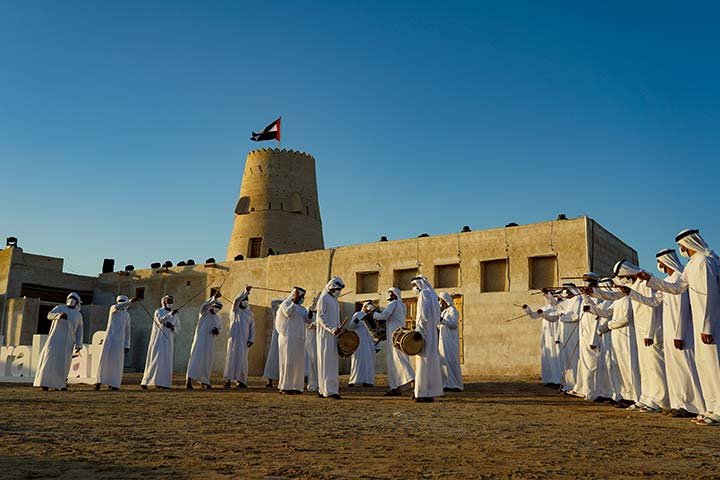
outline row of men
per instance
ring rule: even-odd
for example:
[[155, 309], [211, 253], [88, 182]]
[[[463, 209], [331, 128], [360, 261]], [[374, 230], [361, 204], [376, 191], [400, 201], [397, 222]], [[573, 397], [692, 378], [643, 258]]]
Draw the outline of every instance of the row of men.
[[[317, 390], [319, 396], [339, 399], [337, 337], [341, 330], [338, 296], [345, 285], [339, 277], [335, 277], [326, 286], [310, 310], [303, 307], [306, 291], [298, 286], [278, 305], [266, 372], [273, 370], [272, 363], [277, 361], [277, 377], [269, 373], [266, 378], [278, 378], [278, 387], [282, 393], [302, 393], [306, 375], [310, 380], [308, 390]], [[425, 345], [420, 355], [413, 397], [418, 401], [432, 401], [433, 397], [442, 395], [443, 388], [457, 390], [463, 388], [459, 360], [458, 314], [448, 294], [440, 300], [424, 276], [413, 279], [413, 288], [418, 294], [416, 329], [423, 335]], [[34, 384], [44, 389], [65, 389], [74, 346], [76, 354], [82, 346], [82, 316], [80, 312], [81, 298], [74, 292], [67, 296], [66, 304], [55, 307], [47, 317], [53, 322], [42, 352]], [[172, 296], [166, 295], [161, 299], [162, 307], [155, 311], [141, 387], [170, 388], [172, 384], [174, 340], [180, 329], [180, 319]], [[128, 309], [137, 300], [120, 295], [111, 308], [98, 366], [96, 390], [103, 384], [114, 390], [118, 390], [122, 381], [124, 358], [130, 347], [130, 317]], [[239, 388], [247, 388], [248, 364], [248, 350], [255, 340], [255, 324], [248, 298], [253, 287], [249, 286], [233, 300], [231, 326], [227, 346], [224, 374], [226, 389], [234, 380]], [[215, 340], [223, 328], [218, 312], [223, 308], [219, 291], [201, 306], [187, 369], [187, 388], [192, 388], [193, 380], [210, 389]], [[351, 383], [374, 383], [374, 355], [368, 355], [376, 346], [357, 314], [346, 327], [360, 331], [361, 344], [352, 361]], [[415, 381], [416, 377], [407, 355], [388, 344], [388, 359], [389, 395], [400, 395], [402, 387]], [[405, 324], [405, 308], [398, 289], [389, 289], [387, 309], [373, 314], [375, 319], [387, 321], [388, 338], [392, 338], [392, 332]], [[366, 313], [372, 304], [366, 302]]]
[[706, 426], [720, 426], [720, 352], [716, 341], [720, 336], [720, 259], [707, 245], [697, 230], [684, 230], [675, 237], [681, 254], [690, 260], [684, 266], [674, 249], [664, 249], [656, 255], [658, 269], [667, 276], [662, 280], [623, 259], [614, 266], [614, 278], [601, 279], [592, 272], [583, 275], [584, 287], [564, 283], [561, 292], [544, 290], [546, 304], [533, 312], [527, 305], [522, 306], [530, 317], [543, 319], [541, 346], [541, 369], [543, 381], [548, 386], [562, 386], [562, 391], [588, 399], [646, 413], [664, 413], [678, 417], [690, 417], [695, 424]]

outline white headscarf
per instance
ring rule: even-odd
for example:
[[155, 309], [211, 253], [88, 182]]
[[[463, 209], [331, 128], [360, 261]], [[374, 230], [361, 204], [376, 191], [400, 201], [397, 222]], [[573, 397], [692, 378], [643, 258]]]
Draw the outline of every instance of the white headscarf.
[[619, 276], [623, 276], [627, 277], [630, 276], [634, 276], [639, 273], [643, 271], [641, 268], [631, 263], [626, 260], [622, 260], [617, 262], [613, 268], [613, 271], [616, 277]]
[[565, 291], [563, 292], [571, 293], [576, 296], [580, 295], [580, 291], [576, 288], [576, 284], [572, 282], [565, 282], [561, 285], [564, 287], [570, 287], [562, 291]]
[[129, 299], [126, 295], [120, 295], [116, 297], [116, 303], [124, 303], [130, 300]]
[[74, 292], [72, 292], [66, 297], [66, 301], [72, 298], [76, 299], [76, 305], [72, 308], [78, 311], [82, 310], [81, 309], [82, 300], [78, 293]]
[[443, 292], [438, 295], [439, 297], [440, 298], [445, 301], [445, 302], [448, 306], [452, 306], [453, 304], [453, 300], [450, 294], [446, 292]]
[[171, 295], [164, 295], [161, 299], [161, 307], [165, 308], [165, 304], [167, 300], [170, 300], [173, 304], [174, 302], [174, 297]]
[[327, 283], [324, 289], [325, 292], [329, 292], [329, 290], [333, 288], [336, 289], [341, 289], [345, 288], [345, 284], [344, 283], [340, 277], [335, 276]]
[[687, 229], [682, 231], [676, 236], [675, 240], [677, 244], [698, 252], [708, 256], [716, 256], [712, 250], [710, 250], [707, 244], [699, 233], [699, 230], [695, 229]]
[[684, 267], [679, 258], [675, 249], [664, 249], [656, 254], [656, 259], [661, 262], [675, 271], [679, 272], [683, 271]]
[[411, 283], [416, 285], [420, 291], [424, 290], [430, 293], [431, 301], [438, 302], [438, 297], [436, 293], [425, 276], [419, 275], [412, 280]]
[[393, 287], [388, 289], [388, 293], [393, 293], [398, 301], [401, 301], [401, 292], [399, 288], [398, 288]]

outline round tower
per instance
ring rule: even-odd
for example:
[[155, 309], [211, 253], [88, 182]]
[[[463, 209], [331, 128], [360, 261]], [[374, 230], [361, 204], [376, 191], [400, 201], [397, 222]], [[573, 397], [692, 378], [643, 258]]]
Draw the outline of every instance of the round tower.
[[227, 253], [227, 260], [232, 260], [239, 254], [246, 258], [265, 257], [271, 251], [275, 253], [288, 253], [322, 249], [324, 245], [317, 190], [315, 160], [311, 155], [293, 150], [263, 149], [251, 151], [247, 156], [240, 191], [240, 197], [235, 208], [235, 221]]

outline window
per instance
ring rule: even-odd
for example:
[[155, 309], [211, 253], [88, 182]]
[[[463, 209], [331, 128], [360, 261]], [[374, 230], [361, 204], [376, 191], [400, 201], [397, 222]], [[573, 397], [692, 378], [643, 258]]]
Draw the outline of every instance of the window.
[[239, 215], [248, 213], [250, 204], [250, 198], [246, 196], [240, 198], [236, 204], [235, 213]]
[[[460, 363], [464, 365], [464, 337], [463, 333], [464, 329], [463, 308], [463, 299], [462, 295], [452, 295], [453, 303], [459, 314], [459, 324], [458, 328], [460, 343]], [[417, 314], [417, 299], [414, 298], [402, 300], [406, 308], [406, 328], [415, 329], [415, 322]]]
[[481, 261], [481, 292], [503, 292], [508, 290], [507, 279], [507, 259], [498, 259], [498, 260]]
[[135, 289], [135, 293], [134, 297], [139, 300], [143, 300], [145, 297], [145, 287], [136, 287]]
[[379, 272], [364, 272], [362, 273], [356, 273], [356, 292], [361, 294], [364, 293], [378, 293]]
[[302, 213], [302, 210], [303, 202], [299, 194], [297, 193], [293, 193], [290, 198], [290, 211], [293, 213]]
[[248, 258], [257, 258], [261, 257], [262, 241], [262, 237], [254, 237], [249, 239]]
[[417, 298], [412, 298], [410, 299], [401, 299], [406, 309], [406, 327], [411, 329], [415, 329], [415, 322], [417, 314]]
[[529, 289], [538, 290], [547, 287], [551, 287], [557, 284], [557, 257], [553, 255], [554, 256], [541, 256], [529, 258]]
[[394, 270], [393, 275], [393, 286], [402, 290], [411, 290], [411, 280], [418, 275], [418, 268], [411, 268], [409, 269], [404, 269]]
[[445, 288], [458, 287], [460, 284], [460, 264], [451, 264], [449, 265], [439, 265], [435, 267], [435, 287], [440, 288]]

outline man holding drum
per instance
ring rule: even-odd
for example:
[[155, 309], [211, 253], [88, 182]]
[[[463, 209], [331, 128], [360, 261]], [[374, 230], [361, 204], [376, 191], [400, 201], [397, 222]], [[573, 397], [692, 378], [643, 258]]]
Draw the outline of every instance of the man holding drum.
[[377, 321], [386, 321], [387, 353], [387, 371], [389, 386], [389, 390], [384, 394], [387, 396], [401, 396], [401, 388], [414, 380], [415, 376], [411, 363], [407, 355], [393, 346], [391, 340], [396, 330], [405, 326], [406, 309], [401, 299], [399, 288], [390, 288], [387, 293], [387, 299], [388, 303], [385, 309], [381, 312], [376, 311], [372, 317]]

